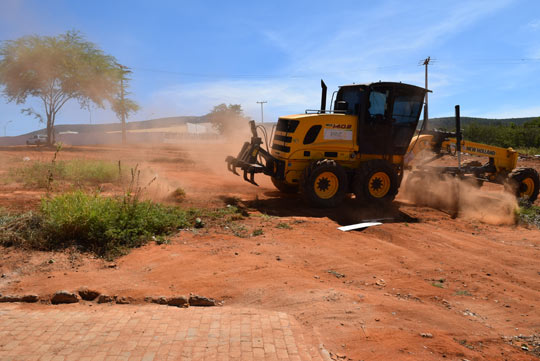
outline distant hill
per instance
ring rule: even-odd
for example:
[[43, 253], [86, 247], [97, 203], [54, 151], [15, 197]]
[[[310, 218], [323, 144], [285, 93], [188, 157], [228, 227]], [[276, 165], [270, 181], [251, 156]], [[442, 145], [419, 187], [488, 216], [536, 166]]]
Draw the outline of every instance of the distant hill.
[[[516, 125], [522, 125], [523, 123], [539, 118], [537, 117], [509, 118], [501, 119], [480, 118], [470, 117], [461, 117], [461, 124], [465, 125], [473, 123], [485, 125], [508, 125], [512, 123]], [[451, 129], [455, 129], [455, 117], [440, 117], [438, 118], [433, 118], [429, 119], [428, 127], [429, 129], [440, 128]]]
[[[188, 123], [200, 123], [207, 122], [206, 116], [178, 116], [176, 117], [170, 117], [153, 119], [149, 120], [128, 122], [126, 126], [127, 130], [161, 128], [171, 127]], [[55, 132], [57, 133], [69, 131], [81, 133], [103, 133], [121, 130], [121, 122], [116, 123], [98, 124], [61, 124], [55, 126]], [[21, 135], [27, 138], [35, 134], [46, 134], [46, 129], [45, 128]]]
[[[118, 122], [105, 124], [61, 124], [55, 126], [56, 140], [68, 144], [77, 145], [100, 144], [115, 144], [121, 142], [121, 124]], [[173, 117], [160, 118], [142, 121], [127, 122], [127, 130], [132, 131], [143, 130], [142, 132], [130, 133], [129, 139], [135, 142], [143, 142], [147, 141], [162, 142], [164, 137], [163, 128], [172, 128], [185, 125], [187, 123], [204, 123], [208, 121], [206, 116], [179, 116]], [[0, 137], [0, 146], [24, 145], [29, 138], [36, 134], [46, 134], [46, 128], [16, 136]], [[155, 133], [151, 129], [156, 129]]]

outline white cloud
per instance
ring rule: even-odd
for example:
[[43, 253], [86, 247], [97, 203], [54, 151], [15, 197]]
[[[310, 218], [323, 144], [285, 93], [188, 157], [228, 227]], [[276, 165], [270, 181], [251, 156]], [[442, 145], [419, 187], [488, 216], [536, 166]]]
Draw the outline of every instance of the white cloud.
[[536, 30], [540, 30], [540, 19], [535, 19], [527, 24], [527, 26], [529, 29]]

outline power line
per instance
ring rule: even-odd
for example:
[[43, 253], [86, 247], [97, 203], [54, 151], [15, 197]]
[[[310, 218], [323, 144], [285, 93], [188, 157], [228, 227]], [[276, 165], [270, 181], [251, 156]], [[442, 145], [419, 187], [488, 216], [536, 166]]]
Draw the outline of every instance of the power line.
[[[278, 74], [274, 75], [266, 74], [229, 74], [207, 73], [177, 72], [179, 71], [157, 69], [134, 67], [130, 69], [147, 72], [168, 74], [189, 77], [212, 78], [233, 78], [247, 79], [268, 78], [272, 79], [281, 78], [305, 78], [317, 76], [320, 76], [321, 73], [286, 74]], [[334, 74], [340, 74], [345, 72], [350, 73], [378, 70], [402, 68], [404, 67], [411, 66], [411, 64], [394, 64], [396, 65], [378, 66], [355, 69], [353, 69], [346, 71], [332, 71], [330, 72], [326, 71], [323, 73], [327, 75]]]
[[[158, 69], [142, 67], [132, 67], [133, 70], [145, 72], [166, 74], [186, 77], [216, 79], [277, 79], [288, 78], [295, 79], [310, 78], [315, 76], [326, 75], [331, 75], [347, 73], [351, 74], [369, 71], [399, 69], [414, 66], [410, 63], [397, 64], [376, 66], [345, 70], [335, 71], [328, 71], [313, 73], [281, 74], [236, 74], [214, 73], [183, 72], [172, 70]], [[528, 64], [540, 62], [540, 58], [496, 58], [446, 59], [440, 59], [430, 58], [429, 65], [435, 65], [439, 63], [446, 64], [451, 63], [455, 64], [502, 65]], [[417, 63], [417, 66], [425, 66], [424, 59]]]
[[496, 65], [501, 64], [501, 65], [508, 64], [520, 64], [540, 62], [540, 58], [475, 58], [469, 59], [446, 59], [439, 60], [443, 63], [450, 63], [473, 64], [477, 64], [481, 65], [492, 64]]

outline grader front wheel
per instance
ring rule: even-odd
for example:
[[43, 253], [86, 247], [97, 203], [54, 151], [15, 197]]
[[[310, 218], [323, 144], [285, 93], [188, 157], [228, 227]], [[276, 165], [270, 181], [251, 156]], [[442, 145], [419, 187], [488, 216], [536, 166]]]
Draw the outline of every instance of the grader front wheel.
[[324, 159], [319, 161], [314, 162], [305, 169], [302, 177], [300, 190], [304, 199], [310, 204], [315, 206], [327, 208], [337, 206], [342, 202], [347, 190], [347, 175], [344, 169], [333, 160]]

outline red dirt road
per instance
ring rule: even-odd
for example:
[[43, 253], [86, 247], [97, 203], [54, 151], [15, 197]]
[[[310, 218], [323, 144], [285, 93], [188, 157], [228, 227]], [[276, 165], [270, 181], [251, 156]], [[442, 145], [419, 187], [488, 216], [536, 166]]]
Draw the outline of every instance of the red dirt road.
[[[74, 252], [46, 253], [0, 248], [0, 273], [7, 275], [0, 279], [0, 294], [34, 293], [44, 296], [60, 289], [75, 290], [83, 285], [113, 295], [129, 296], [141, 301], [146, 296], [173, 295], [195, 293], [223, 300], [226, 305], [287, 312], [304, 326], [304, 332], [319, 340], [328, 350], [356, 360], [398, 359], [403, 360], [528, 360], [536, 358], [534, 354], [521, 349], [521, 342], [509, 343], [515, 335], [540, 335], [540, 230], [532, 227], [487, 224], [469, 217], [452, 219], [447, 213], [432, 208], [416, 206], [399, 197], [390, 210], [362, 208], [349, 199], [340, 210], [316, 210], [306, 207], [297, 196], [280, 197], [266, 178], [259, 177], [261, 188], [254, 187], [225, 171], [224, 156], [237, 153], [238, 147], [206, 146], [190, 147], [189, 154], [177, 147], [159, 148], [139, 147], [135, 149], [91, 147], [66, 149], [59, 157], [120, 159], [127, 164], [137, 163], [150, 174], [158, 174], [160, 187], [154, 194], [163, 194], [177, 186], [183, 187], [187, 194], [186, 206], [221, 207], [236, 197], [251, 216], [232, 225], [179, 232], [168, 246], [152, 244], [133, 251], [115, 262], [116, 267], [110, 268], [107, 262]], [[0, 185], [0, 205], [14, 210], [30, 209], [36, 206], [43, 191], [27, 189], [20, 185]], [[20, 166], [22, 157], [50, 159], [52, 152], [22, 148], [2, 148], [3, 171], [12, 166]], [[361, 231], [341, 232], [336, 227], [369, 218], [390, 218], [382, 225]], [[249, 235], [261, 228], [262, 235], [243, 238], [233, 235], [234, 227], [243, 227], [243, 234]], [[179, 159], [187, 159], [200, 160], [194, 165]]]

